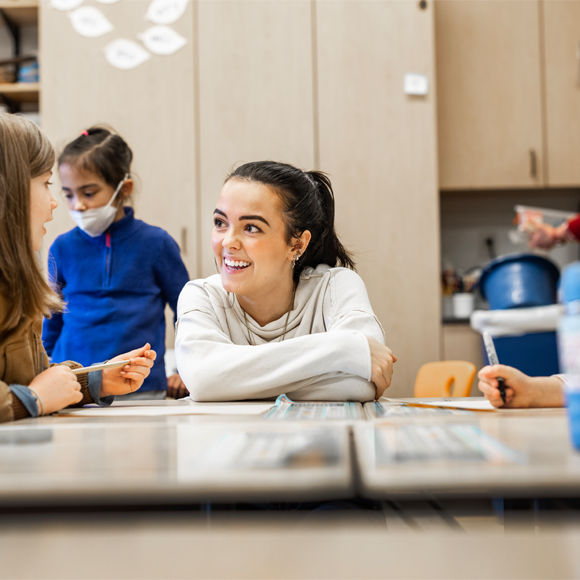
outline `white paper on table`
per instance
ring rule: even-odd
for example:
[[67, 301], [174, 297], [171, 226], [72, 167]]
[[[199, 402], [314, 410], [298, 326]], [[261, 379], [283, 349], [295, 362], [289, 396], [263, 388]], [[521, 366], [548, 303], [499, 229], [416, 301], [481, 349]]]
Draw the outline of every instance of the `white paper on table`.
[[150, 54], [144, 49], [136, 43], [132, 41], [124, 39], [117, 39], [106, 46], [104, 49], [106, 60], [113, 66], [122, 70], [129, 70], [138, 66], [150, 58]]
[[187, 43], [186, 39], [171, 28], [167, 26], [154, 26], [149, 28], [138, 36], [148, 50], [157, 55], [167, 56], [175, 53]]
[[69, 14], [73, 28], [77, 33], [85, 37], [94, 38], [102, 36], [113, 30], [113, 26], [103, 14], [97, 8], [90, 6], [85, 6], [76, 9]]
[[97, 0], [99, 3], [108, 5], [109, 4], [113, 4], [118, 2], [121, 0]]
[[273, 405], [272, 403], [264, 404], [221, 404], [199, 403], [194, 405], [172, 406], [146, 406], [124, 407], [90, 407], [79, 409], [62, 411], [58, 414], [75, 417], [139, 417], [162, 416], [205, 415], [259, 415], [269, 410]]
[[176, 22], [184, 13], [189, 0], [153, 0], [149, 6], [146, 15], [146, 19], [158, 25], [167, 25]]
[[401, 400], [393, 399], [383, 398], [380, 400], [390, 404], [413, 405], [418, 405], [439, 408], [448, 408], [469, 410], [476, 411], [497, 411], [502, 410], [495, 407], [486, 399], [478, 399], [471, 401], [463, 400], [459, 400], [451, 398], [431, 399], [421, 399], [421, 398]]
[[82, 4], [83, 0], [50, 0], [50, 6], [59, 10], [63, 11], [67, 11], [72, 10], [76, 8]]

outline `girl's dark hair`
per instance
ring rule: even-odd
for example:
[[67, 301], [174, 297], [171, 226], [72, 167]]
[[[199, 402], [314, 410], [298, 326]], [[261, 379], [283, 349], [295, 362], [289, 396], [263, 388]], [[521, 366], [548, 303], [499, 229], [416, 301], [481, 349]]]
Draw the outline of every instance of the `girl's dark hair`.
[[125, 175], [131, 173], [130, 169], [133, 157], [133, 153], [123, 138], [105, 127], [96, 126], [83, 131], [80, 136], [68, 144], [58, 158], [58, 165], [67, 164], [98, 174], [112, 187], [116, 188]]
[[272, 161], [258, 161], [244, 164], [237, 168], [226, 178], [226, 182], [231, 179], [260, 183], [270, 187], [280, 196], [283, 204], [283, 213], [286, 226], [286, 240], [289, 244], [293, 238], [299, 238], [306, 229], [311, 232], [311, 240], [305, 252], [296, 263], [294, 270], [294, 278], [298, 279], [301, 271], [308, 267], [316, 268], [319, 264], [326, 264], [332, 267], [339, 266], [355, 269], [355, 264], [353, 258], [340, 241], [335, 230], [335, 201], [330, 179], [324, 173], [316, 171], [305, 172], [291, 165]]

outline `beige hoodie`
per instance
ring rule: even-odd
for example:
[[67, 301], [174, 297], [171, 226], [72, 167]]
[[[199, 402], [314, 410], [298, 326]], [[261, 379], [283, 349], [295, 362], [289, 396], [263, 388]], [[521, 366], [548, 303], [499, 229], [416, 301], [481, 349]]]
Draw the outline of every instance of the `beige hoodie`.
[[271, 398], [285, 393], [295, 400], [368, 401], [375, 398], [375, 385], [370, 382], [371, 374], [370, 348], [366, 337], [370, 336], [384, 344], [384, 332], [373, 311], [362, 279], [351, 270], [320, 265], [316, 269], [308, 268], [302, 272], [296, 291], [294, 307], [289, 316], [286, 333], [283, 338], [287, 315], [262, 327], [248, 315], [246, 326], [242, 310], [235, 296], [224, 291], [219, 275], [189, 282], [183, 289], [178, 302], [178, 318], [176, 340], [176, 358], [178, 370], [193, 399], [199, 401], [220, 401]]

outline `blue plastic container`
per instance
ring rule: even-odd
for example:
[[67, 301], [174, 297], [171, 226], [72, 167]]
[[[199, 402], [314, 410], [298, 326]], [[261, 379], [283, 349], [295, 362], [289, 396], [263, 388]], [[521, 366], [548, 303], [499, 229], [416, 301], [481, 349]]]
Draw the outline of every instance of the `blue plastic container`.
[[482, 272], [479, 285], [481, 294], [488, 302], [491, 310], [543, 306], [557, 303], [557, 285], [559, 277], [559, 270], [553, 262], [543, 257], [532, 254], [515, 254], [496, 258], [486, 265]]

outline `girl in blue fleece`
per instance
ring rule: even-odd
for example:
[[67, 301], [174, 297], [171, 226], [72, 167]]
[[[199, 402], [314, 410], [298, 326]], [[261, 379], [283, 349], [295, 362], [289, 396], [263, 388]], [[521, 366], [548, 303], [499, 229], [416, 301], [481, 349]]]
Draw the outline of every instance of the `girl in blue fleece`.
[[175, 314], [179, 292], [190, 279], [177, 244], [166, 231], [135, 219], [132, 207], [123, 207], [135, 187], [131, 175], [132, 151], [121, 137], [104, 128], [95, 127], [85, 131], [76, 139], [67, 145], [58, 160], [60, 178], [70, 213], [78, 227], [58, 237], [50, 248], [49, 272], [66, 305], [64, 313], [56, 313], [44, 322], [42, 339], [47, 352], [53, 362], [72, 360], [88, 365], [111, 358], [118, 353], [133, 350], [148, 341], [158, 354], [157, 360], [139, 392], [141, 398], [164, 398], [166, 394], [176, 397], [185, 396], [187, 392], [178, 374], [167, 379], [164, 366], [165, 342], [165, 307], [168, 303]]

